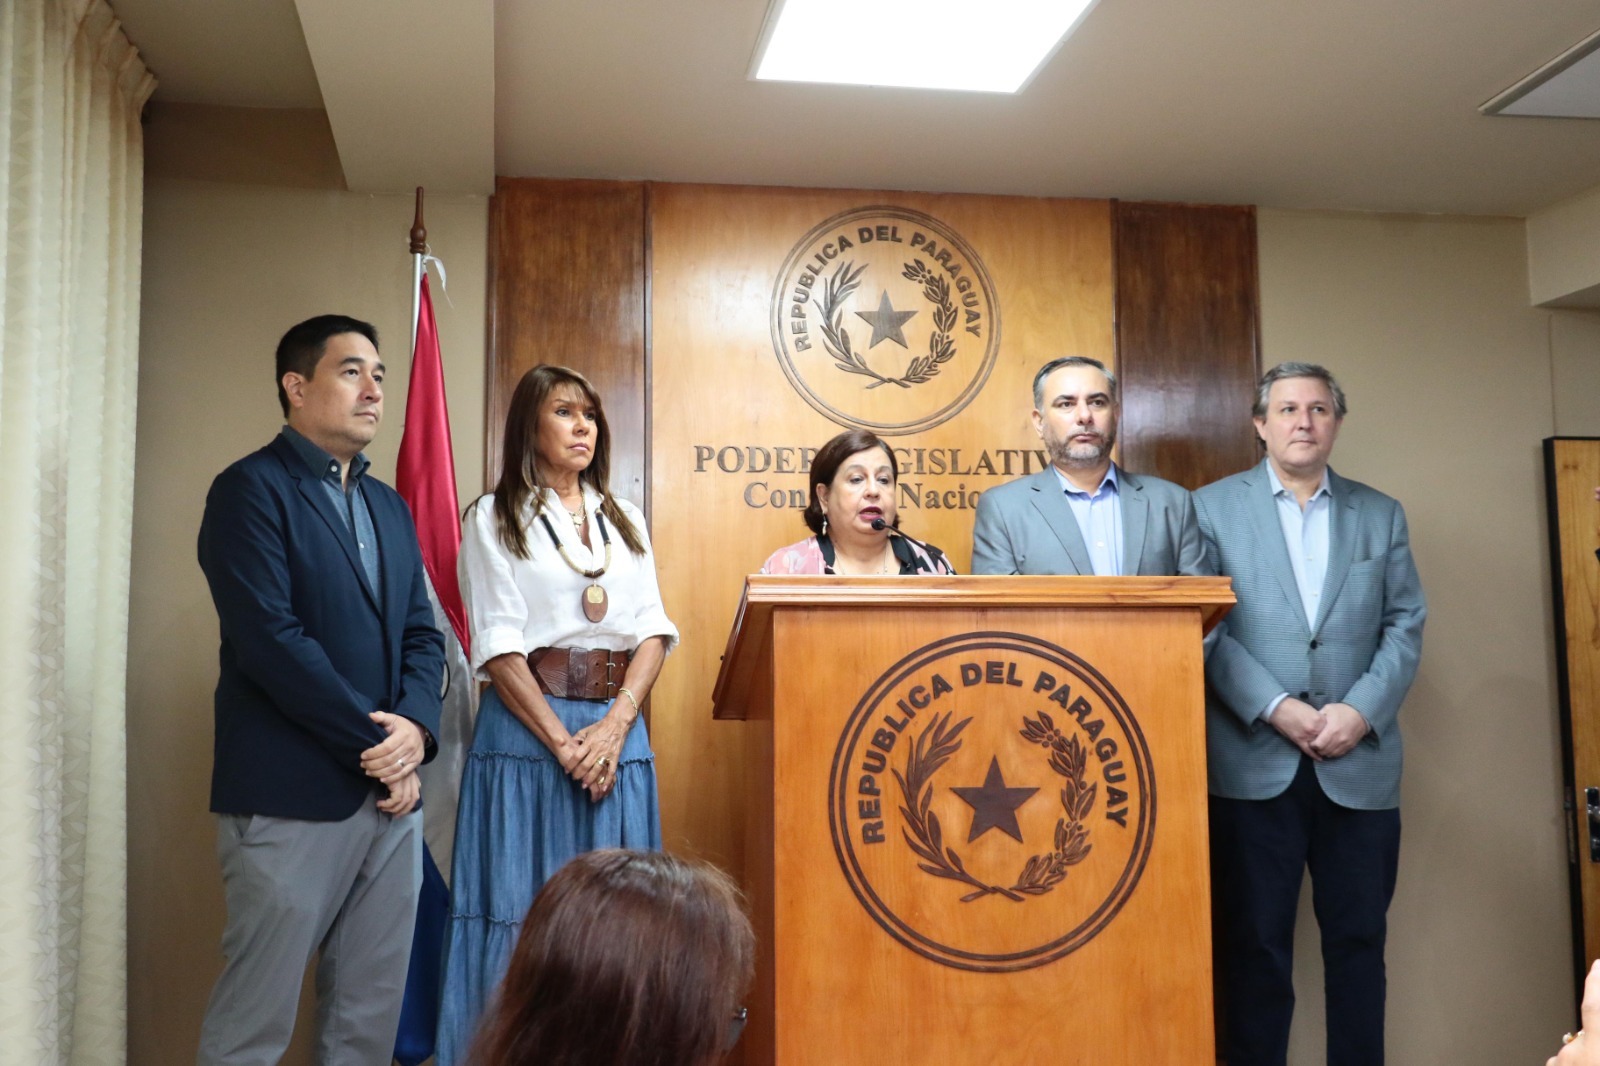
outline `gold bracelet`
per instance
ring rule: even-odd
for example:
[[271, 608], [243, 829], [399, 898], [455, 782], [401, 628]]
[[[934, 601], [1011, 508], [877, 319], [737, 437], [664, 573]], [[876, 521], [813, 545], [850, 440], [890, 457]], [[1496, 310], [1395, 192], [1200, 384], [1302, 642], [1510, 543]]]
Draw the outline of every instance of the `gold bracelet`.
[[619, 686], [618, 690], [618, 694], [627, 696], [635, 711], [636, 718], [641, 712], [639, 703], [633, 692], [628, 688]]

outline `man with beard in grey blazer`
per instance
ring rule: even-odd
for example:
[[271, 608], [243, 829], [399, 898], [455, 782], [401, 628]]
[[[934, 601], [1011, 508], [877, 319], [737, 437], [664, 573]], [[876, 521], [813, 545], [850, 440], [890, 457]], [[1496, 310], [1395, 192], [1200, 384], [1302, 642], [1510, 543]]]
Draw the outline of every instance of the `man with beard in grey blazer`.
[[1110, 460], [1121, 410], [1116, 378], [1097, 360], [1072, 355], [1047, 362], [1034, 377], [1032, 421], [1051, 458], [1051, 468], [982, 493], [975, 519], [972, 570], [973, 574], [1086, 575], [1204, 575], [1203, 547], [1190, 494], [1174, 483], [1122, 470]]
[[1224, 1056], [1230, 1066], [1283, 1066], [1294, 1005], [1292, 952], [1298, 895], [1308, 867], [1324, 955], [1328, 1066], [1374, 1066], [1383, 1062], [1386, 912], [1394, 891], [1400, 839], [1399, 794], [1402, 748], [1397, 714], [1418, 666], [1426, 609], [1403, 511], [1397, 500], [1332, 472], [1327, 463], [1347, 410], [1343, 391], [1326, 368], [1286, 362], [1262, 376], [1255, 401], [1253, 422], [1267, 454], [1260, 465], [1196, 491], [1195, 502], [1211, 568], [1232, 580], [1238, 602], [1207, 642], [1207, 729], [1213, 872], [1219, 916], [1220, 989], [1224, 1007]]

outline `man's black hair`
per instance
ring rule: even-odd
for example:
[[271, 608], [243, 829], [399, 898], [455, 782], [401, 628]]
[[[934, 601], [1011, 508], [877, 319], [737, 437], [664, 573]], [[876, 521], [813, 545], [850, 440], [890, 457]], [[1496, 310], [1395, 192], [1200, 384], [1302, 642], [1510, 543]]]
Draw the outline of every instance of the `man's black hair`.
[[357, 333], [368, 339], [376, 350], [378, 346], [378, 335], [375, 327], [369, 323], [343, 315], [327, 314], [308, 319], [290, 328], [281, 339], [276, 349], [276, 378], [279, 401], [286, 419], [291, 408], [281, 381], [286, 373], [293, 372], [310, 379], [324, 353], [329, 338], [344, 333]]

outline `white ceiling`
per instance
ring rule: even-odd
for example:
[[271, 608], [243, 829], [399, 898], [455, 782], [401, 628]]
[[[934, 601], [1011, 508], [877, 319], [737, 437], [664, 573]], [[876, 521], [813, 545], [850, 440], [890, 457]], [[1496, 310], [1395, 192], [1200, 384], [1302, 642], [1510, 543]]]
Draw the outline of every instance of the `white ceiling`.
[[[252, 107], [327, 107], [350, 186], [366, 190], [489, 191], [493, 175], [589, 177], [1099, 197], [1383, 211], [1524, 215], [1600, 185], [1600, 121], [1483, 117], [1476, 107], [1600, 27], [1600, 0], [1343, 0], [1337, 4], [1242, 0], [1102, 0], [1024, 92], [1016, 97], [752, 82], [746, 77], [768, 0], [297, 0], [201, 0], [109, 0], [161, 82], [155, 99]], [[840, 49], [895, 48], [895, 40], [859, 40], [842, 24]]]
[[147, 64], [157, 76], [159, 100], [256, 108], [322, 108], [322, 97], [293, 0], [108, 0]]

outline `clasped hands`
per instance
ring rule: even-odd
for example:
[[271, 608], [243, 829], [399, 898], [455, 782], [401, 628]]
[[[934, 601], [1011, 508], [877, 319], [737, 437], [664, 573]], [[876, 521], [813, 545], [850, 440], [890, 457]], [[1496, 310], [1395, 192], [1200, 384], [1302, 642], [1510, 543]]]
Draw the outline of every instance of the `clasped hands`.
[[1370, 726], [1356, 709], [1344, 703], [1330, 703], [1320, 711], [1303, 701], [1290, 696], [1280, 702], [1269, 718], [1271, 725], [1315, 761], [1338, 758], [1352, 749], [1370, 730]]
[[615, 786], [621, 749], [631, 723], [625, 723], [613, 712], [573, 734], [556, 751], [565, 772], [586, 791], [593, 803], [603, 799]]
[[369, 717], [389, 734], [385, 741], [361, 753], [361, 767], [366, 774], [384, 784], [388, 790], [388, 796], [376, 804], [379, 810], [396, 817], [410, 813], [420, 800], [420, 782], [416, 772], [426, 755], [421, 727], [409, 719], [391, 712], [371, 712]]

